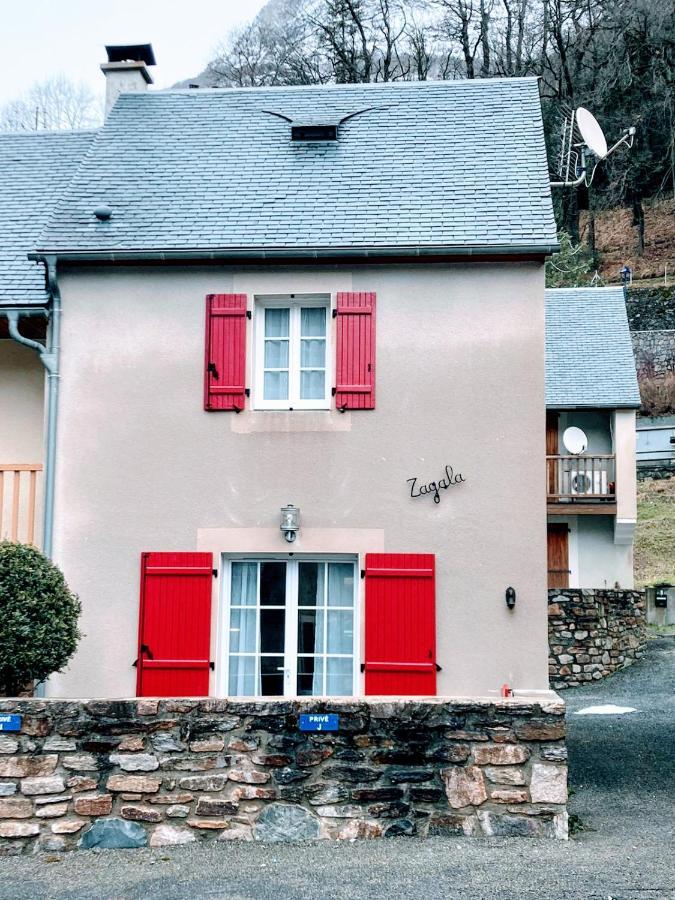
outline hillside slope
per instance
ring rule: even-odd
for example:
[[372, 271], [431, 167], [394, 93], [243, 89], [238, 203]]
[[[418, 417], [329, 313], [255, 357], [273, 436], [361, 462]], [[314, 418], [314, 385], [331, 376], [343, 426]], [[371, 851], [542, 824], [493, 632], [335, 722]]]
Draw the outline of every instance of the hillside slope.
[[[637, 230], [632, 224], [632, 209], [620, 208], [595, 212], [596, 249], [599, 255], [599, 272], [608, 284], [620, 281], [620, 271], [625, 264], [632, 268], [634, 281], [657, 279], [663, 284], [665, 266], [668, 273], [668, 284], [675, 285], [675, 199], [645, 204], [645, 249], [642, 255], [637, 254]], [[582, 212], [580, 221], [581, 239], [585, 245], [588, 240], [588, 212]]]

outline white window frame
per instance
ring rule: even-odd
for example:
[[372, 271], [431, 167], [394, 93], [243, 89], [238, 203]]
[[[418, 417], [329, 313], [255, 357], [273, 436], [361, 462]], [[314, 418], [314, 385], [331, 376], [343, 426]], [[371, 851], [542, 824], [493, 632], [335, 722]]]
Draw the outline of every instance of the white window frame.
[[[309, 698], [313, 695], [297, 695], [298, 651], [297, 633], [298, 627], [298, 562], [339, 562], [352, 564], [354, 568], [354, 579], [352, 604], [353, 616], [352, 655], [353, 662], [352, 697], [360, 696], [361, 688], [360, 656], [361, 650], [361, 612], [359, 604], [359, 561], [357, 555], [334, 554], [316, 554], [294, 555], [292, 559], [287, 555], [269, 554], [229, 554], [222, 557], [221, 574], [222, 579], [217, 647], [216, 686], [218, 696], [224, 697], [235, 696], [229, 694], [230, 630], [232, 562], [248, 562], [255, 563], [277, 561], [286, 563], [286, 591], [285, 644], [284, 653], [264, 655], [284, 655], [284, 698]], [[317, 656], [347, 657], [347, 654], [327, 654], [326, 650]], [[325, 642], [326, 617], [324, 614], [324, 648]], [[255, 643], [259, 644], [259, 626]], [[259, 586], [256, 609], [259, 609]], [[255, 657], [259, 655], [257, 646]]]
[[[254, 365], [253, 408], [257, 410], [303, 410], [311, 409], [329, 410], [332, 404], [333, 359], [332, 338], [332, 302], [330, 294], [291, 294], [279, 295], [256, 296], [254, 300]], [[264, 395], [264, 311], [268, 308], [290, 308], [289, 325], [289, 395], [287, 399], [279, 400], [265, 400]], [[325, 364], [325, 391], [323, 398], [311, 399], [300, 399], [300, 379], [301, 315], [299, 310], [303, 307], [320, 307], [326, 309]]]

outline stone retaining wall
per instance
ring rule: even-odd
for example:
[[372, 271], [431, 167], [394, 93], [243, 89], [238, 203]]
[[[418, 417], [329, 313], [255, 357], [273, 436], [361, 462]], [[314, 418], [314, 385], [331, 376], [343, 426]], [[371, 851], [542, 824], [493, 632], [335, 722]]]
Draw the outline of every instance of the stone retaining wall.
[[624, 668], [643, 656], [646, 639], [646, 605], [644, 592], [635, 590], [610, 591], [604, 590], [550, 589], [548, 593], [549, 637], [549, 674], [551, 687], [557, 690], [601, 679], [619, 669]]
[[[511, 835], [567, 837], [564, 704], [553, 694], [550, 699], [365, 701], [254, 701], [147, 699], [120, 701], [2, 700], [0, 712], [23, 714], [21, 733], [0, 735], [0, 854], [16, 854], [29, 851], [153, 846], [233, 839], [262, 841], [371, 838], [399, 835]], [[337, 733], [305, 733], [298, 730], [299, 712], [331, 712], [340, 715]]]
[[638, 375], [647, 377], [664, 375], [668, 372], [675, 371], [675, 329], [666, 330], [634, 331], [631, 335], [636, 366]]

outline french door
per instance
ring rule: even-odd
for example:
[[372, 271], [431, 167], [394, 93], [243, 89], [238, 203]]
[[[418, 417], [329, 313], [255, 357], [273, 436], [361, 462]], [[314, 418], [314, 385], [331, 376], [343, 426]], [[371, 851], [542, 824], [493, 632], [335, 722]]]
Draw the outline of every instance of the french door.
[[229, 560], [223, 568], [226, 591], [224, 640], [226, 679], [223, 692], [230, 696], [350, 696], [356, 693], [355, 651], [357, 634], [355, 561], [311, 558], [288, 560], [250, 558]]

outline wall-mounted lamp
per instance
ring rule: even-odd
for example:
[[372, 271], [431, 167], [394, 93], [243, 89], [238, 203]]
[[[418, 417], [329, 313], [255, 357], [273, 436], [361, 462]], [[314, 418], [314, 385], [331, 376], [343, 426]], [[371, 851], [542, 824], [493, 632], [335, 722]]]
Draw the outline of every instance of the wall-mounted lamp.
[[290, 504], [281, 508], [281, 522], [280, 527], [287, 541], [290, 543], [294, 541], [300, 526], [300, 509]]
[[516, 601], [516, 590], [512, 587], [508, 587], [505, 592], [505, 599], [507, 607], [511, 610], [514, 609]]

